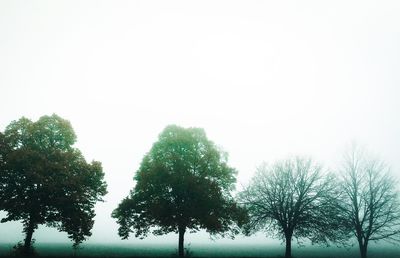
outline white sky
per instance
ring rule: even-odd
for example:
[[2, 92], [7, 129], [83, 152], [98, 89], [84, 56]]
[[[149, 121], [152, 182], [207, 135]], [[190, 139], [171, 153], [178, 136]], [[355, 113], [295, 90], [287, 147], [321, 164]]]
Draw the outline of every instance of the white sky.
[[[367, 146], [390, 164], [394, 173], [400, 176], [400, 121], [398, 100], [400, 96], [400, 3], [395, 1], [122, 1], [0, 1], [0, 131], [13, 120], [25, 116], [34, 120], [43, 115], [55, 113], [71, 121], [78, 136], [78, 146], [89, 161], [94, 159], [102, 162], [109, 188], [106, 202], [98, 205], [96, 221], [91, 242], [107, 242], [118, 241], [116, 222], [110, 217], [112, 211], [133, 186], [132, 178], [143, 156], [157, 139], [157, 135], [169, 124], [201, 127], [205, 129], [208, 137], [230, 154], [230, 164], [239, 170], [238, 183], [246, 184], [257, 166], [263, 161], [271, 162], [295, 154], [309, 155], [333, 169], [346, 145], [354, 140]], [[22, 240], [20, 223], [0, 224], [0, 242]], [[67, 235], [41, 227], [34, 236], [39, 241], [64, 241]], [[205, 239], [205, 234], [187, 235], [187, 241]], [[177, 242], [176, 236], [150, 238]], [[140, 241], [133, 237], [127, 243]]]

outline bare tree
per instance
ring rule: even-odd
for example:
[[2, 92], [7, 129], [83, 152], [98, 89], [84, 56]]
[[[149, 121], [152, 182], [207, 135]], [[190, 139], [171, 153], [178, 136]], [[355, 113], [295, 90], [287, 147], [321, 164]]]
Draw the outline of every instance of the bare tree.
[[263, 230], [269, 233], [274, 237], [278, 237], [284, 240], [286, 244], [285, 257], [291, 257], [291, 243], [293, 238], [300, 239], [308, 239], [315, 243], [323, 243], [327, 244], [331, 241], [340, 241], [342, 234], [342, 228], [339, 209], [336, 205], [338, 193], [336, 192], [335, 177], [331, 174], [324, 175], [321, 166], [316, 164], [310, 159], [297, 158], [278, 162], [271, 166], [264, 165], [258, 168], [249, 186], [240, 193], [239, 198], [240, 202], [246, 207], [249, 213], [249, 223], [247, 226], [248, 233]]
[[400, 209], [399, 194], [396, 188], [397, 182], [391, 175], [387, 165], [379, 159], [373, 158], [368, 158], [364, 151], [354, 145], [345, 155], [341, 173], [342, 177], [343, 200], [339, 203], [346, 221], [357, 240], [359, 245], [360, 255], [363, 258], [367, 257], [368, 244], [372, 241], [384, 240], [394, 242], [400, 241]]

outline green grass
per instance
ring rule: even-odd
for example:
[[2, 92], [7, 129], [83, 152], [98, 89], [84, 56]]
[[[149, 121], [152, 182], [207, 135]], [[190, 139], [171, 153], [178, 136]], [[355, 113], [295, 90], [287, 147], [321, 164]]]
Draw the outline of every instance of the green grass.
[[[108, 257], [112, 258], [117, 257], [176, 257], [177, 251], [175, 245], [151, 244], [130, 245], [122, 244], [85, 244], [78, 250], [74, 252], [70, 244], [45, 244], [35, 244], [35, 248], [38, 255], [44, 257], [78, 257], [82, 258], [87, 257], [99, 257], [104, 258]], [[191, 257], [213, 257], [217, 258], [226, 257], [268, 258], [283, 257], [284, 251], [284, 246], [277, 245], [269, 246], [257, 244], [252, 245], [236, 244], [191, 244], [189, 246]], [[292, 253], [295, 258], [350, 258], [359, 257], [358, 250], [354, 247], [350, 249], [332, 247], [328, 248], [318, 247], [310, 246], [312, 247], [304, 247], [300, 248], [294, 247]], [[400, 248], [397, 246], [391, 246], [385, 247], [375, 246], [369, 250], [369, 258], [400, 258]], [[0, 244], [0, 255], [4, 257], [9, 257], [13, 245], [9, 244]]]

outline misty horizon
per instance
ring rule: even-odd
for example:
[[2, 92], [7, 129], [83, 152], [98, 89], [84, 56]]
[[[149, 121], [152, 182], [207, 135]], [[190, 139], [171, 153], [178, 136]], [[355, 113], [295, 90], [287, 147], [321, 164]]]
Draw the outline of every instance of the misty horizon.
[[[34, 121], [45, 115], [57, 114], [70, 122], [77, 136], [75, 147], [81, 151], [87, 162], [101, 161], [108, 188], [103, 202], [96, 203], [92, 235], [82, 245], [100, 244], [143, 245], [154, 243], [176, 245], [178, 234], [150, 235], [142, 240], [131, 235], [127, 241], [118, 237], [118, 224], [111, 214], [134, 187], [134, 177], [143, 159], [166, 126], [173, 124], [204, 129], [208, 139], [228, 154], [228, 165], [238, 171], [235, 194], [248, 186], [259, 166], [298, 156], [310, 157], [323, 166], [324, 172], [338, 172], [345, 149], [355, 142], [386, 163], [395, 179], [400, 180], [400, 161], [398, 151], [400, 144], [400, 86], [400, 25], [400, 4], [395, 1], [337, 2], [273, 2], [205, 1], [194, 3], [179, 1], [168, 2], [92, 1], [68, 2], [64, 1], [44, 2], [2, 1], [0, 5], [0, 93], [0, 133], [13, 121], [25, 117]], [[256, 244], [283, 248], [282, 241], [260, 232], [248, 237], [237, 235], [235, 239], [219, 238], [212, 240], [205, 231], [185, 234], [185, 242], [194, 245]], [[40, 224], [33, 237], [38, 245], [49, 243], [72, 244], [66, 233]], [[0, 244], [15, 244], [24, 239], [22, 222], [0, 223]], [[0, 220], [7, 214], [0, 210]]]

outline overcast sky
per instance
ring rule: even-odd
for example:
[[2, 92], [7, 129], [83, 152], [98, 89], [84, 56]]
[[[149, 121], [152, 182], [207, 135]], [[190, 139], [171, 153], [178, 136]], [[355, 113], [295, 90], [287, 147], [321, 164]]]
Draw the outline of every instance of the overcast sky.
[[[109, 191], [104, 203], [98, 204], [96, 221], [90, 242], [119, 241], [116, 222], [109, 215], [133, 186], [132, 178], [144, 155], [156, 140], [159, 133], [169, 124], [204, 128], [209, 138], [229, 153], [230, 164], [239, 170], [238, 184], [247, 184], [257, 165], [298, 154], [311, 156], [333, 170], [346, 146], [353, 140], [365, 145], [392, 166], [393, 173], [400, 175], [399, 147], [400, 143], [400, 3], [395, 1], [134, 1], [0, 1], [0, 128], [1, 132], [12, 121], [24, 116], [36, 121], [40, 116], [55, 113], [70, 121], [78, 137], [77, 147], [81, 149], [88, 161], [94, 159], [102, 162]], [[21, 223], [0, 224], [0, 242], [23, 240]], [[40, 227], [34, 236], [38, 242], [66, 241], [66, 234]], [[207, 239], [205, 234], [187, 235], [187, 242]], [[151, 238], [177, 242], [177, 236]], [[140, 241], [133, 237], [127, 243]]]

